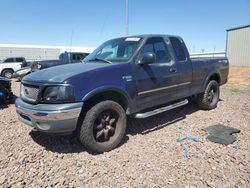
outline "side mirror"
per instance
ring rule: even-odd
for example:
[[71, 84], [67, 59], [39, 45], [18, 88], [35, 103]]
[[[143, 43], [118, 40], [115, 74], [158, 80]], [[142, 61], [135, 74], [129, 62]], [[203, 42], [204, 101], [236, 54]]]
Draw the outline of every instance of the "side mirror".
[[151, 64], [155, 62], [156, 58], [154, 53], [146, 52], [148, 53], [144, 53], [142, 57], [138, 62], [139, 65], [147, 64]]

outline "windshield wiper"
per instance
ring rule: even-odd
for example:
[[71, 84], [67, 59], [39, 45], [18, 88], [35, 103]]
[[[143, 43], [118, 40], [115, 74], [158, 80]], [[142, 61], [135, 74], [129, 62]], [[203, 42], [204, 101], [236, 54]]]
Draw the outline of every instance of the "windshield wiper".
[[88, 62], [95, 61], [101, 61], [107, 63], [112, 64], [112, 62], [104, 59], [99, 58], [95, 58], [87, 61], [90, 61]]

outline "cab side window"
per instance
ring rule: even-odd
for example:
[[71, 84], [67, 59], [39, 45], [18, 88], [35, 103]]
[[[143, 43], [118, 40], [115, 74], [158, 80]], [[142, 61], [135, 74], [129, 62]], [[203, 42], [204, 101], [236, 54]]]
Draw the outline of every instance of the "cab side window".
[[4, 61], [5, 62], [7, 63], [14, 62], [14, 58], [9, 58]]
[[171, 57], [169, 51], [165, 42], [161, 37], [152, 37], [151, 39], [150, 37], [144, 45], [141, 51], [141, 55], [143, 55], [145, 53], [151, 53], [155, 54], [156, 58], [156, 63], [167, 63], [171, 61]]

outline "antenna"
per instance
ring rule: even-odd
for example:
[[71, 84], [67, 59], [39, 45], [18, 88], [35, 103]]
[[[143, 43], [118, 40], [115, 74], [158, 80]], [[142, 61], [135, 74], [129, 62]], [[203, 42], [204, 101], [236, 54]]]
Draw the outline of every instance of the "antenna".
[[128, 36], [128, 19], [129, 9], [128, 11], [129, 7], [129, 3], [128, 0], [125, 0], [125, 5], [126, 3], [125, 10], [125, 36]]

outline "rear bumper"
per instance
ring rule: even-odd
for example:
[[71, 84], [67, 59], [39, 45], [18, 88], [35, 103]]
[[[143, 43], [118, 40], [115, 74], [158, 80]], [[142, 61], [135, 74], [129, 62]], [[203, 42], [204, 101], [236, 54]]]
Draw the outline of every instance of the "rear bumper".
[[36, 104], [38, 105], [29, 104], [23, 101], [19, 98], [18, 98], [15, 103], [16, 105], [16, 109], [19, 119], [24, 123], [38, 130], [43, 132], [54, 133], [68, 133], [72, 132], [76, 129], [78, 118], [80, 114], [82, 108], [83, 102], [64, 104]]

